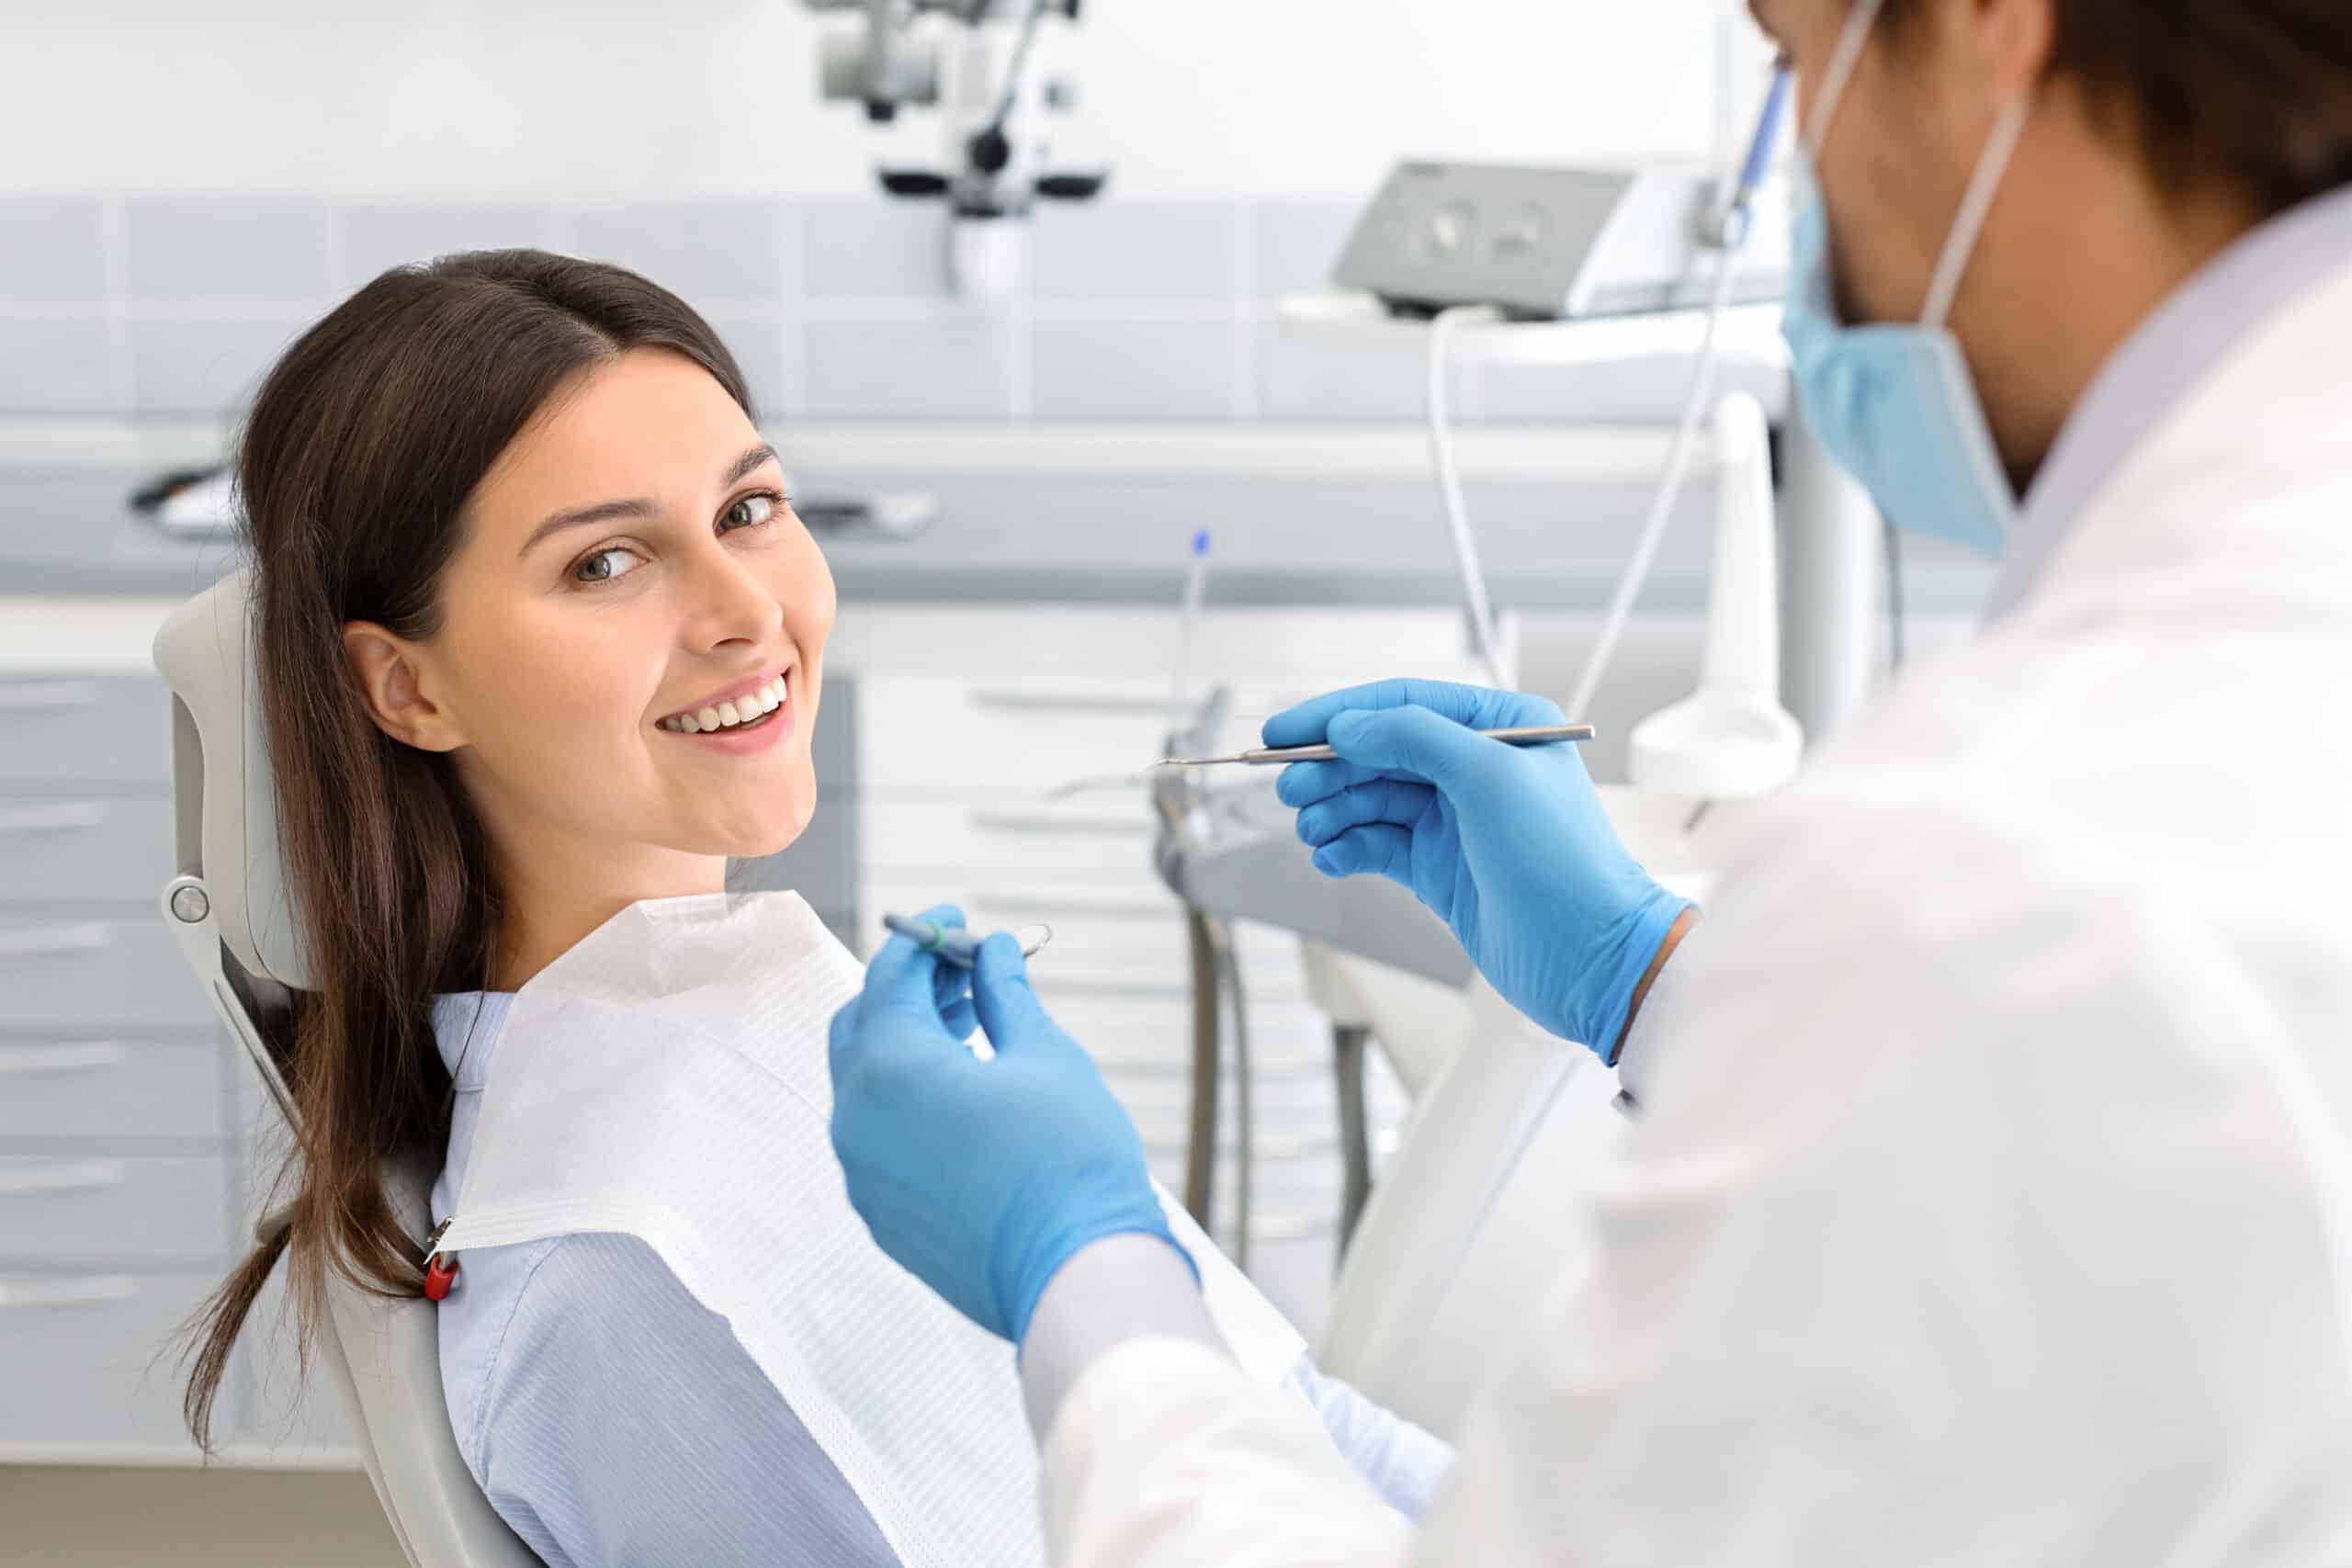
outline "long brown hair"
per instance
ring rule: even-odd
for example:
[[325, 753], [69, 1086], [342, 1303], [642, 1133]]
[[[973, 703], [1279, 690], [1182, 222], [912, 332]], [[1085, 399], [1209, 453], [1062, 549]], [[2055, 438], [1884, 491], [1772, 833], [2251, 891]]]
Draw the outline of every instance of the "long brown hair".
[[699, 363], [748, 413], [752, 404], [735, 360], [710, 327], [673, 293], [612, 265], [521, 249], [459, 254], [380, 275], [306, 333], [267, 374], [244, 424], [235, 462], [255, 590], [254, 653], [277, 792], [283, 866], [307, 942], [313, 983], [270, 1028], [300, 1123], [278, 1186], [291, 1223], [235, 1268], [193, 1323], [184, 1412], [191, 1433], [209, 1450], [214, 1402], [242, 1326], [282, 1254], [302, 1345], [322, 1317], [330, 1268], [361, 1288], [397, 1297], [421, 1293], [420, 1240], [401, 1226], [379, 1183], [388, 1162], [442, 1158], [453, 1098], [431, 1023], [435, 994], [486, 986], [501, 905], [483, 830], [447, 759], [395, 743], [373, 723], [344, 653], [344, 624], [372, 620], [413, 639], [434, 635], [441, 572], [459, 544], [468, 499], [513, 439], [569, 378], [632, 347], [662, 346]]

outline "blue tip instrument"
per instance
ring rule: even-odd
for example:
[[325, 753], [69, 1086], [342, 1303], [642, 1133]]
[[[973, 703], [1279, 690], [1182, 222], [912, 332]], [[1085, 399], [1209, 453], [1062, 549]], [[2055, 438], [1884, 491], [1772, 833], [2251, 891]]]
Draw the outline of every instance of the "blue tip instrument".
[[[882, 921], [887, 930], [915, 942], [922, 951], [934, 954], [943, 961], [965, 969], [973, 967], [984, 938], [959, 928], [941, 926], [929, 921], [886, 914]], [[1024, 927], [1013, 933], [1021, 943], [1023, 958], [1033, 957], [1052, 940], [1052, 928], [1040, 924]]]

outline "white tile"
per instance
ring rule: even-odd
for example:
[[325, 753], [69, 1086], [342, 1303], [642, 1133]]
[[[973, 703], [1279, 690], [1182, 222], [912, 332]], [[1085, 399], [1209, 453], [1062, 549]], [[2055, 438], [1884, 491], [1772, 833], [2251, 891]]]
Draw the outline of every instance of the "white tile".
[[355, 289], [393, 265], [428, 261], [438, 255], [471, 250], [504, 248], [557, 249], [562, 227], [556, 209], [541, 205], [457, 202], [384, 202], [353, 205], [334, 214], [343, 288]]
[[328, 263], [328, 209], [323, 202], [310, 198], [220, 194], [129, 198], [125, 204], [130, 285], [134, 296], [323, 298], [332, 288]]
[[0, 196], [0, 296], [94, 296], [106, 292], [102, 206], [94, 197]]
[[947, 264], [948, 220], [944, 207], [934, 203], [887, 202], [878, 197], [869, 201], [813, 202], [802, 209], [802, 292], [809, 300], [945, 299], [954, 297]]
[[10, 414], [92, 414], [121, 412], [110, 368], [107, 322], [97, 316], [70, 318], [0, 319], [0, 412]]
[[1033, 291], [1039, 300], [1229, 300], [1238, 294], [1238, 210], [1228, 201], [1123, 202], [1106, 198], [1082, 205], [1046, 205], [1036, 211]]
[[805, 401], [811, 417], [878, 418], [1007, 418], [1015, 412], [1010, 331], [1003, 319], [973, 311], [914, 320], [826, 320], [808, 321], [805, 330]]
[[311, 322], [308, 316], [272, 315], [237, 318], [141, 318], [132, 321], [132, 407], [140, 413], [232, 414], [241, 412], [280, 354]]
[[573, 217], [573, 253], [623, 265], [699, 305], [707, 299], [780, 304], [786, 296], [788, 269], [786, 212], [775, 202], [710, 200], [648, 203], [580, 209]]
[[1235, 417], [1238, 400], [1236, 334], [1230, 322], [1208, 321], [1040, 321], [1032, 336], [1032, 412], [1040, 419], [1103, 419], [1227, 420]]

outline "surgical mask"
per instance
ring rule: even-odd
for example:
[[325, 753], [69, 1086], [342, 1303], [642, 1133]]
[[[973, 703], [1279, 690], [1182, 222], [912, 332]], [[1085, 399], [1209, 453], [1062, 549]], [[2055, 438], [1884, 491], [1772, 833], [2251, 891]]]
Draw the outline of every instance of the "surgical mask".
[[1798, 219], [1784, 333], [1792, 352], [1797, 393], [1813, 431], [1834, 459], [1864, 485], [1882, 512], [1894, 524], [1996, 558], [2004, 553], [2018, 511], [2018, 496], [2005, 470], [1964, 354], [1947, 323], [1957, 291], [2030, 114], [2023, 98], [2003, 112], [1944, 247], [1919, 324], [1847, 324], [1840, 316], [1826, 213], [1814, 168], [1883, 0], [1860, 0], [1839, 42], [1804, 140], [1809, 196]]

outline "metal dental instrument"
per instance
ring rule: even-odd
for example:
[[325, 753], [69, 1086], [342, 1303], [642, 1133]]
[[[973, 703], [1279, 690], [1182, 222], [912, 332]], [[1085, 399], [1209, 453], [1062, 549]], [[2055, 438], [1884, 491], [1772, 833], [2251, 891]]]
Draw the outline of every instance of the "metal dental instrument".
[[[916, 942], [919, 947], [958, 967], [972, 968], [984, 938], [957, 928], [939, 926], [932, 922], [886, 914], [882, 920], [887, 930]], [[1021, 943], [1023, 958], [1033, 957], [1052, 940], [1052, 927], [1041, 923], [1023, 927], [1013, 933]]]
[[[1328, 744], [1288, 748], [1261, 748], [1225, 757], [1193, 759], [1169, 758], [1152, 765], [1155, 769], [1203, 767], [1223, 765], [1277, 766], [1304, 761], [1338, 760], [1338, 753]], [[1514, 747], [1530, 747], [1559, 743], [1589, 741], [1596, 738], [1596, 729], [1590, 723], [1482, 730], [1478, 734]]]

